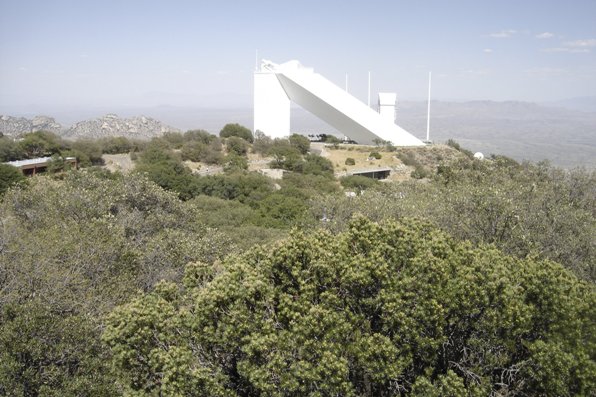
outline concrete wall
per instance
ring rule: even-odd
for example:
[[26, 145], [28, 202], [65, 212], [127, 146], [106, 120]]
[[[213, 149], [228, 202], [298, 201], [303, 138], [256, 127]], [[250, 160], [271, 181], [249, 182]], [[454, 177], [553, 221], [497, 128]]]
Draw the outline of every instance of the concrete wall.
[[260, 130], [270, 137], [274, 138], [287, 137], [290, 133], [290, 101], [282, 86], [280, 84], [274, 72], [264, 71], [254, 73], [254, 131]]

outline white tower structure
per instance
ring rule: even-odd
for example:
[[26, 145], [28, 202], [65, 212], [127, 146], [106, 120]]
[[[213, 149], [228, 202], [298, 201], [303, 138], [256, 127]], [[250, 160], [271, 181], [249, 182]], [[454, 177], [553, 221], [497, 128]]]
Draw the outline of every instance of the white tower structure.
[[279, 82], [275, 72], [262, 67], [261, 70], [257, 70], [254, 75], [254, 131], [259, 130], [274, 138], [285, 137], [289, 136], [290, 132], [290, 100]]
[[379, 107], [379, 114], [385, 119], [393, 123], [395, 122], [396, 114], [396, 100], [397, 96], [396, 93], [379, 93], [378, 103]]
[[373, 144], [377, 138], [391, 142], [397, 146], [422, 146], [424, 143], [394, 123], [395, 113], [395, 95], [391, 111], [391, 118], [381, 115], [359, 100], [311, 69], [303, 67], [297, 60], [278, 65], [263, 59], [260, 69], [254, 74], [254, 131], [259, 130], [272, 137], [288, 136], [290, 132], [290, 101], [299, 105], [347, 136], [362, 144]]

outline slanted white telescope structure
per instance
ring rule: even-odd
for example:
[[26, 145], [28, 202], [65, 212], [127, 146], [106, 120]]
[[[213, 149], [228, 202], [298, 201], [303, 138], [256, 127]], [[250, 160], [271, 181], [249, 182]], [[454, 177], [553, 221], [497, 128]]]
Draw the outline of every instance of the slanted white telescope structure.
[[[377, 138], [390, 142], [397, 146], [422, 146], [424, 143], [394, 123], [395, 95], [383, 96], [382, 115], [311, 69], [303, 67], [298, 61], [292, 61], [279, 65], [263, 59], [260, 69], [255, 72], [254, 79], [254, 131], [259, 130], [272, 137], [287, 137], [290, 133], [290, 103], [294, 102], [350, 138], [362, 144], [373, 144]], [[387, 107], [392, 97], [394, 105], [390, 111]]]

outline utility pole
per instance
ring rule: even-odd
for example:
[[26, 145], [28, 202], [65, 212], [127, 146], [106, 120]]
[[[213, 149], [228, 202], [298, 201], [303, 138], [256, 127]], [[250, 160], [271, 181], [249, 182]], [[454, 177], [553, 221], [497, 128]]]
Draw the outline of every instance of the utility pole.
[[428, 97], [427, 118], [427, 125], [426, 142], [430, 144], [430, 114], [431, 94], [431, 72], [429, 72], [429, 76]]

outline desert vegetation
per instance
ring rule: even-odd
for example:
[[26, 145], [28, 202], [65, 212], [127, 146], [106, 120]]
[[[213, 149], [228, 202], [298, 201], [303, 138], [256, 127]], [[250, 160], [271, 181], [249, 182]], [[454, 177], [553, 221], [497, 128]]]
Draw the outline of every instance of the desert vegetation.
[[[454, 141], [445, 148], [400, 149], [382, 144], [364, 151], [330, 142], [329, 157], [315, 151], [303, 136], [274, 140], [231, 123], [217, 137], [201, 130], [167, 134], [146, 142], [121, 138], [69, 141], [44, 131], [25, 136], [20, 142], [0, 137], [2, 161], [44, 156], [77, 156], [80, 170], [55, 169], [45, 174], [26, 179], [13, 167], [0, 165], [0, 395], [43, 396], [184, 395], [193, 396], [560, 396], [591, 395], [596, 387], [595, 341], [596, 172], [584, 169], [563, 170], [544, 163], [519, 163], [503, 156], [489, 156], [481, 162]], [[405, 181], [386, 183], [359, 176], [335, 177], [350, 157], [358, 168], [372, 153], [375, 161], [395, 162], [409, 171]], [[111, 172], [102, 166], [102, 154], [129, 155], [134, 168], [130, 173]], [[273, 179], [248, 169], [253, 155], [268, 167], [283, 169], [283, 179]]]

